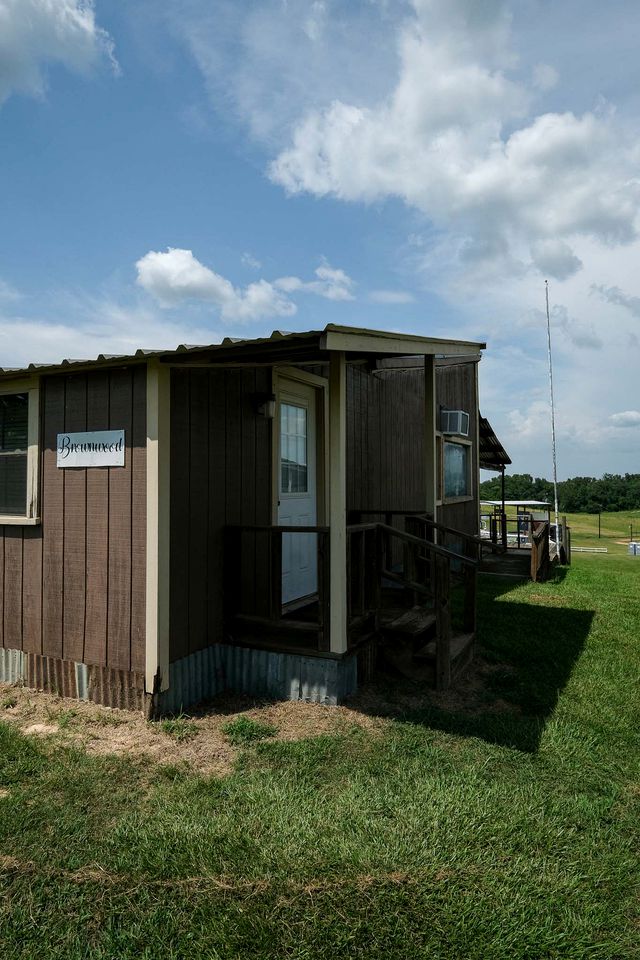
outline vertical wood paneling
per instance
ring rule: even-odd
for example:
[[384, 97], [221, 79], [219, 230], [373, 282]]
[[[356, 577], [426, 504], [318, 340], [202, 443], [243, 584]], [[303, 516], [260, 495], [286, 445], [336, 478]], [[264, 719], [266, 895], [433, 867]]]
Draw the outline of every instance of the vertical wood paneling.
[[[108, 556], [109, 538], [109, 468], [95, 468], [87, 471], [86, 562], [86, 622], [84, 659], [88, 664], [107, 665]], [[99, 370], [88, 378], [87, 393], [87, 430], [106, 430], [109, 425], [109, 374]]]
[[225, 498], [226, 476], [226, 382], [224, 370], [210, 372], [209, 411], [209, 465], [208, 476], [209, 482], [208, 499], [209, 503], [208, 516], [208, 567], [209, 575], [207, 597], [207, 610], [208, 632], [211, 642], [218, 642], [222, 640], [223, 633], [224, 593], [223, 585], [224, 575], [224, 528], [226, 521], [226, 503]]
[[[175, 660], [223, 638], [225, 558], [224, 530], [228, 524], [271, 524], [271, 423], [255, 414], [255, 394], [271, 392], [271, 369], [246, 370], [172, 371], [171, 510], [172, 551], [170, 659]], [[268, 599], [268, 543], [266, 537], [247, 534], [244, 543], [245, 564], [239, 574], [249, 607], [265, 610]]]
[[132, 368], [132, 424], [131, 429], [132, 501], [131, 564], [131, 669], [138, 672], [144, 671], [145, 664], [146, 612], [146, 491], [147, 476], [146, 466], [146, 367], [141, 366]]
[[125, 467], [109, 467], [109, 535], [107, 656], [109, 665], [119, 669], [130, 670], [131, 590], [131, 521], [132, 463], [131, 431], [132, 421], [132, 377], [130, 369], [112, 371], [110, 377], [110, 429], [125, 429]]
[[189, 493], [190, 434], [189, 427], [189, 371], [173, 370], [171, 374], [171, 478], [171, 520], [170, 541], [171, 545], [170, 572], [171, 593], [170, 614], [171, 658], [175, 660], [187, 655], [189, 651], [189, 594], [188, 587], [190, 574], [189, 533], [190, 504]]
[[[255, 524], [270, 525], [272, 521], [272, 471], [271, 467], [273, 422], [263, 417], [255, 417], [255, 424]], [[269, 545], [266, 535], [258, 535], [255, 539], [255, 602], [257, 611], [267, 610], [269, 601]], [[271, 394], [271, 369], [257, 369], [256, 374], [256, 392], [264, 394]]]
[[4, 583], [5, 571], [4, 558], [5, 552], [4, 535], [5, 527], [0, 525], [0, 647], [6, 647], [4, 640]]
[[65, 390], [65, 381], [62, 377], [46, 379], [43, 384], [43, 439], [41, 505], [43, 552], [42, 576], [43, 580], [42, 600], [43, 620], [43, 653], [49, 656], [61, 658], [63, 654], [63, 604], [64, 582], [63, 578], [64, 544], [64, 471], [57, 468], [56, 461], [57, 433], [64, 430]]
[[23, 650], [30, 653], [42, 653], [42, 535], [39, 527], [25, 527], [23, 531], [23, 579], [22, 612], [23, 624]]
[[[63, 627], [63, 658], [79, 661], [83, 659], [84, 647], [86, 554], [86, 469], [69, 468], [59, 471], [63, 474], [64, 492], [64, 541], [63, 564], [64, 592]], [[86, 427], [86, 375], [77, 375], [66, 379], [64, 430], [70, 432], [84, 431]]]
[[22, 649], [22, 582], [23, 560], [23, 547], [22, 528], [15, 526], [5, 526], [5, 541], [4, 600], [4, 632], [5, 644], [6, 648]]
[[[49, 657], [140, 670], [144, 667], [146, 503], [146, 367], [140, 367], [43, 378], [41, 385], [41, 454], [40, 525], [32, 527], [7, 527], [0, 531], [0, 641], [6, 646]], [[124, 427], [126, 436], [125, 468], [58, 469], [56, 463], [56, 434], [65, 431], [103, 430]]]
[[227, 370], [226, 375], [227, 414], [226, 435], [226, 519], [229, 524], [240, 524], [242, 517], [242, 487], [244, 479], [242, 465], [242, 372], [235, 370]]
[[189, 568], [190, 572], [188, 586], [189, 618], [189, 653], [201, 649], [207, 645], [208, 624], [207, 595], [208, 568], [207, 534], [208, 530], [209, 414], [209, 373], [205, 370], [191, 372], [190, 376], [189, 471], [188, 477], [190, 510], [189, 523]]
[[[255, 496], [256, 492], [256, 473], [258, 466], [256, 459], [256, 417], [254, 405], [255, 383], [255, 370], [248, 369], [241, 372], [241, 400], [240, 411], [242, 483], [240, 513], [240, 523], [253, 526], [256, 522]], [[245, 534], [245, 550], [243, 550], [240, 588], [244, 599], [245, 609], [255, 611], [256, 559], [255, 553], [256, 541], [256, 533]], [[261, 480], [266, 480], [268, 472], [268, 463], [261, 471]]]

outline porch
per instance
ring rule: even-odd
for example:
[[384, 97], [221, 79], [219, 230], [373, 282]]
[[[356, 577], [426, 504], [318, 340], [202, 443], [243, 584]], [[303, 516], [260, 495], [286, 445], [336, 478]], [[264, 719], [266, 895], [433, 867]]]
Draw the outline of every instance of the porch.
[[[379, 663], [405, 676], [424, 681], [443, 691], [472, 659], [476, 633], [476, 582], [480, 546], [479, 539], [441, 525], [424, 514], [380, 511], [383, 518], [346, 525], [346, 564], [332, 577], [330, 526], [286, 526], [230, 525], [226, 532], [226, 592], [225, 641], [230, 644], [266, 649], [282, 653], [334, 659], [358, 658], [358, 680], [370, 678]], [[314, 540], [317, 569], [317, 593], [294, 603], [283, 603], [282, 583], [283, 557], [297, 537]], [[331, 617], [332, 584], [347, 588], [344, 624]], [[256, 570], [255, 589], [247, 592], [238, 589], [250, 567]], [[455, 552], [440, 544], [450, 535], [464, 542], [465, 553]], [[338, 629], [338, 644], [331, 632]], [[255, 558], [262, 558], [258, 571]]]
[[[189, 351], [174, 358], [171, 373], [171, 583], [169, 663], [174, 690], [181, 691], [204, 657], [219, 683], [234, 689], [333, 702], [347, 695], [373, 671], [378, 656], [445, 689], [472, 652], [475, 622], [470, 570], [477, 557], [445, 541], [430, 518], [437, 516], [441, 459], [438, 443], [441, 407], [466, 409], [471, 425], [460, 467], [467, 488], [459, 499], [477, 525], [475, 398], [480, 344], [331, 328], [306, 334], [275, 334], [264, 342], [231, 343], [201, 352]], [[355, 508], [389, 504], [398, 509], [372, 514]], [[446, 357], [456, 358], [458, 366], [444, 366]]]

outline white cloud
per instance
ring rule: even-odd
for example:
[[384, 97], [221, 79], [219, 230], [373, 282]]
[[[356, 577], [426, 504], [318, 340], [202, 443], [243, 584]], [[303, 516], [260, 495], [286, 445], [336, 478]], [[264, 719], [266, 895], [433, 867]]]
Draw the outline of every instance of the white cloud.
[[414, 296], [410, 292], [399, 290], [372, 290], [369, 295], [369, 300], [375, 303], [391, 305], [400, 305], [415, 302]]
[[640, 426], [640, 411], [632, 410], [620, 412], [611, 415], [609, 419], [613, 426], [617, 428], [627, 428]]
[[[552, 327], [557, 331], [561, 332], [574, 347], [585, 349], [599, 349], [603, 347], [603, 342], [596, 332], [593, 324], [582, 322], [570, 316], [568, 309], [564, 305], [558, 304], [551, 309], [550, 315]], [[542, 324], [542, 314], [538, 315]]]
[[161, 306], [170, 307], [187, 300], [193, 299], [209, 302], [217, 307], [223, 320], [230, 321], [254, 320], [270, 316], [292, 316], [296, 311], [296, 305], [280, 293], [275, 286], [263, 280], [250, 284], [243, 290], [236, 289], [230, 281], [205, 266], [195, 258], [190, 250], [170, 248], [165, 252], [150, 251], [136, 263], [138, 284], [154, 297]]
[[563, 280], [580, 270], [582, 266], [582, 262], [565, 242], [561, 240], [548, 239], [536, 241], [531, 248], [532, 260], [542, 274], [559, 280]]
[[261, 279], [242, 289], [235, 288], [230, 281], [204, 265], [189, 250], [170, 248], [165, 252], [150, 251], [136, 262], [138, 284], [149, 293], [162, 307], [169, 308], [190, 299], [211, 303], [219, 310], [221, 318], [226, 321], [248, 321], [277, 316], [293, 316], [297, 311], [297, 305], [286, 295], [299, 292], [314, 294], [333, 301], [353, 300], [354, 281], [342, 270], [332, 267], [326, 260], [315, 270], [316, 280], [304, 281], [294, 276], [279, 278], [271, 282]]
[[609, 287], [594, 284], [591, 288], [593, 292], [598, 293], [606, 301], [612, 304], [621, 306], [625, 308], [635, 317], [640, 318], [640, 297], [625, 294], [620, 288], [615, 286]]
[[333, 301], [346, 301], [354, 299], [353, 291], [354, 281], [341, 269], [332, 267], [326, 260], [315, 270], [315, 274], [318, 279], [314, 281], [304, 281], [297, 277], [290, 276], [281, 278], [274, 281], [274, 286], [288, 293], [297, 292], [303, 292], [312, 293]]
[[552, 66], [545, 63], [539, 63], [534, 67], [532, 80], [535, 87], [543, 91], [548, 91], [554, 88], [557, 84], [559, 80], [559, 72]]
[[576, 237], [591, 236], [610, 244], [628, 243], [635, 237], [640, 184], [637, 175], [639, 151], [610, 111], [532, 114], [534, 91], [508, 75], [515, 62], [511, 50], [509, 5], [501, 0], [479, 5], [468, 0], [414, 0], [414, 17], [398, 29], [399, 75], [394, 86], [373, 105], [337, 98], [321, 108], [310, 109], [295, 125], [289, 146], [282, 150], [270, 166], [270, 177], [291, 193], [305, 192], [365, 203], [395, 196], [428, 216], [436, 226], [459, 238], [459, 258], [476, 262], [501, 260], [510, 271], [515, 250], [520, 257], [531, 244], [537, 262], [555, 269], [555, 276], [565, 277], [581, 265], [570, 245]]
[[117, 66], [113, 53], [113, 44], [108, 34], [96, 25], [93, 0], [0, 0], [0, 104], [15, 91], [41, 97], [46, 87], [45, 69], [48, 64], [59, 63], [72, 70], [83, 73], [95, 66], [105, 56], [116, 70]]
[[21, 297], [21, 311], [0, 311], [0, 356], [5, 366], [25, 366], [31, 363], [58, 363], [64, 358], [95, 359], [99, 353], [132, 355], [138, 349], [173, 349], [180, 343], [217, 343], [223, 338], [210, 324], [203, 324], [200, 318], [195, 321], [187, 315], [176, 318], [125, 297], [121, 302], [110, 298], [50, 291], [42, 298]]
[[261, 269], [262, 263], [249, 252], [244, 252], [241, 257], [241, 262], [246, 266], [252, 269], [257, 270]]

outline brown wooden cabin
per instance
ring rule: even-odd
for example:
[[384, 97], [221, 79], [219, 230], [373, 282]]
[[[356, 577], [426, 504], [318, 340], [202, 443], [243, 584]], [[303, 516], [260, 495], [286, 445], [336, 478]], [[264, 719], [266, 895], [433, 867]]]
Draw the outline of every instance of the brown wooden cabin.
[[[268, 696], [338, 703], [368, 677], [380, 656], [400, 671], [446, 687], [472, 654], [475, 631], [475, 584], [478, 544], [478, 426], [477, 365], [483, 345], [330, 325], [323, 330], [153, 352], [0, 371], [0, 678], [109, 705], [142, 708], [149, 714], [173, 711], [227, 689]], [[119, 456], [105, 430], [123, 438], [123, 457]], [[79, 461], [74, 467], [59, 459], [70, 449]]]

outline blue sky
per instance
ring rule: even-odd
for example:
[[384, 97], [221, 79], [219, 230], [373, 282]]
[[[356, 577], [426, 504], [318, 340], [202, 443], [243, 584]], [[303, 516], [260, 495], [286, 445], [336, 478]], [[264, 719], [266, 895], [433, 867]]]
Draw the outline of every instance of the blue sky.
[[559, 476], [640, 471], [639, 327], [640, 63], [637, 53], [640, 7], [629, 0], [609, 3], [483, 0], [265, 0], [259, 3], [221, 0], [0, 0], [0, 211], [0, 363], [7, 365], [220, 339], [338, 323], [488, 341], [481, 369], [481, 405], [515, 461], [513, 471], [551, 475], [543, 280], [550, 282], [555, 367]]

